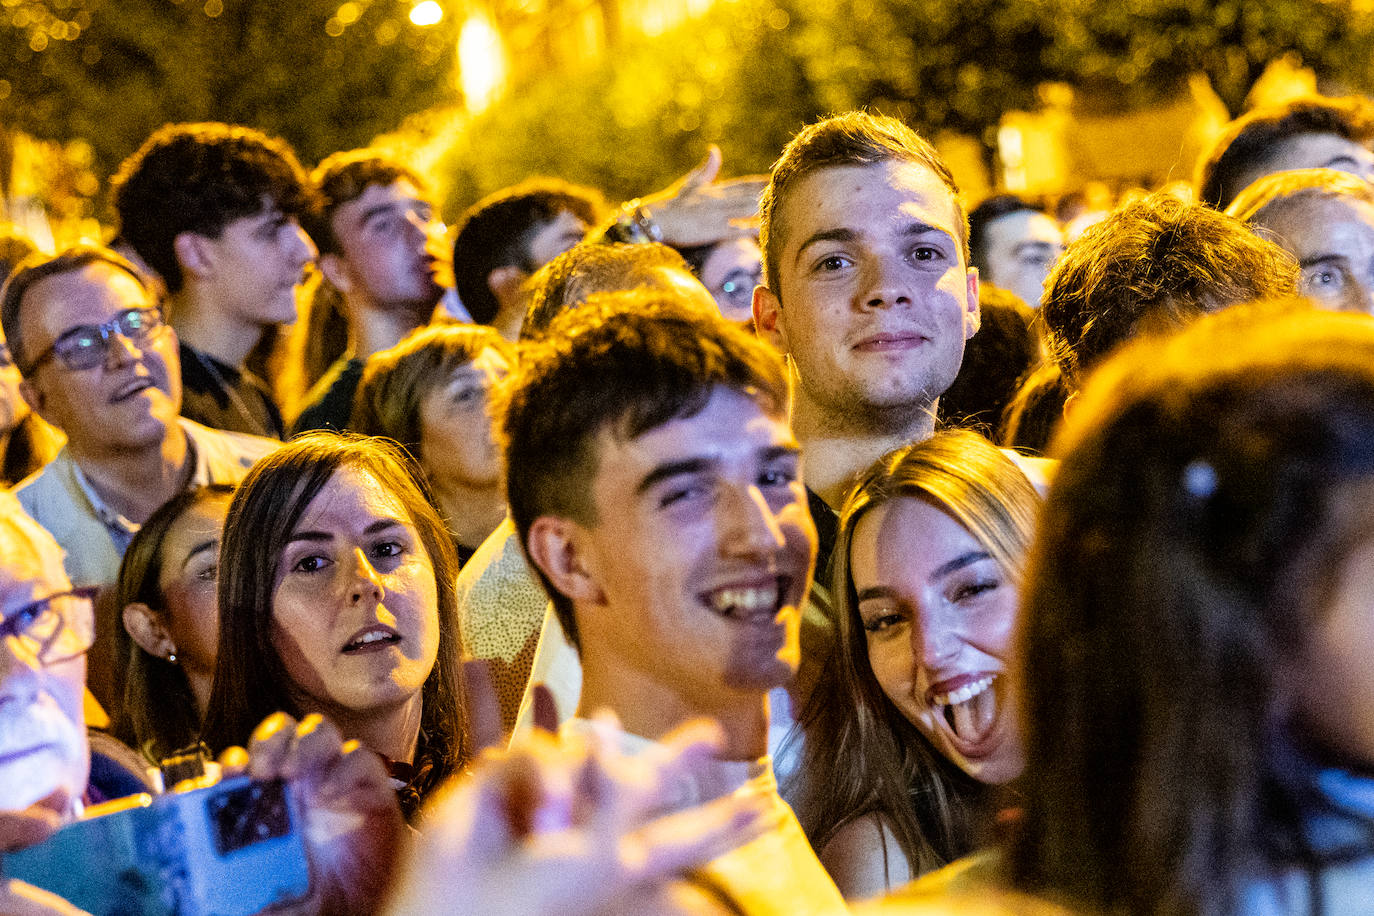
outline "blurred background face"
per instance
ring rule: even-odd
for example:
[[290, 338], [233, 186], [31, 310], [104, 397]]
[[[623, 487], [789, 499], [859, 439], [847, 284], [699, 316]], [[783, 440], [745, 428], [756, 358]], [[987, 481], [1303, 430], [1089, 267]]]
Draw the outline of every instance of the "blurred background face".
[[505, 355], [488, 346], [473, 361], [457, 368], [446, 381], [432, 388], [420, 402], [420, 450], [426, 475], [439, 487], [452, 486], [472, 488], [496, 487], [500, 477], [500, 453], [493, 440], [493, 419], [490, 412], [490, 395], [493, 387], [508, 375], [511, 368]]
[[1046, 214], [1033, 210], [1020, 210], [992, 221], [986, 227], [986, 280], [994, 285], [1011, 291], [1034, 309], [1039, 306], [1046, 277], [1064, 250], [1063, 236], [1058, 224]]
[[5, 340], [3, 331], [0, 331], [0, 440], [12, 433], [28, 414], [29, 409], [20, 392], [21, 375], [14, 363], [12, 355]]
[[761, 251], [756, 241], [750, 237], [742, 237], [718, 244], [711, 251], [702, 266], [700, 280], [712, 295], [722, 315], [732, 321], [751, 321], [753, 290], [762, 280]]
[[[1330, 607], [1315, 616], [1315, 624], [1297, 680], [1300, 693], [1297, 712], [1302, 727], [1319, 745], [1360, 767], [1374, 766], [1374, 666], [1369, 665], [1374, 652], [1374, 536], [1368, 536], [1356, 543], [1340, 564]], [[1360, 493], [1366, 500], [1371, 492], [1367, 484]]]
[[1275, 241], [1297, 259], [1301, 269], [1299, 291], [1326, 308], [1374, 314], [1374, 204], [1353, 198], [1305, 195], [1275, 209], [1273, 216], [1265, 219], [1264, 226]]
[[162, 612], [167, 629], [176, 647], [178, 662], [190, 678], [201, 677], [207, 681], [213, 676], [218, 642], [218, 614], [216, 598], [218, 563], [221, 534], [230, 499], [227, 493], [199, 501], [186, 510], [168, 529], [162, 548], [161, 568], [158, 586], [163, 602]]
[[918, 498], [900, 497], [866, 512], [855, 526], [851, 550], [851, 570], [872, 670], [885, 695], [939, 752], [975, 779], [992, 784], [1005, 783], [1020, 774], [1023, 764], [1012, 699], [1004, 674], [1018, 607], [1018, 588], [978, 539], [944, 510]]

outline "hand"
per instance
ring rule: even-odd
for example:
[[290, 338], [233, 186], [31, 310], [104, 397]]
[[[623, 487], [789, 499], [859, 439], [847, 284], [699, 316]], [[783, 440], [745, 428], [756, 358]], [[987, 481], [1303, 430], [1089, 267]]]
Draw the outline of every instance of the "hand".
[[758, 214], [759, 199], [767, 183], [767, 176], [749, 176], [716, 182], [723, 161], [720, 148], [712, 144], [703, 163], [663, 190], [641, 200], [662, 232], [664, 242], [675, 247], [688, 247], [711, 244], [752, 233]]
[[0, 811], [0, 852], [7, 852], [44, 842], [61, 824], [61, 819], [53, 807], [45, 799], [19, 811]]
[[600, 912], [672, 879], [753, 837], [760, 829], [765, 806], [762, 798], [734, 795], [666, 816], [657, 816], [676, 779], [711, 757], [721, 740], [716, 727], [699, 723], [678, 731], [653, 752], [631, 759], [617, 752], [614, 725], [602, 726], [600, 738], [560, 741], [538, 730], [503, 753], [487, 751], [468, 777], [449, 784], [426, 810], [421, 831], [388, 912], [395, 914], [462, 913], [579, 915]]
[[75, 907], [59, 897], [46, 891], [34, 887], [16, 879], [5, 880], [0, 878], [0, 916], [90, 916], [86, 912]]
[[288, 780], [304, 814], [303, 831], [316, 889], [309, 912], [323, 914], [363, 914], [375, 912], [387, 890], [405, 828], [390, 781], [380, 759], [354, 741], [344, 742], [336, 727], [318, 715], [308, 715], [299, 723], [282, 712], [269, 717], [255, 729], [247, 754], [234, 747], [220, 757], [226, 776], [245, 771], [255, 780]]

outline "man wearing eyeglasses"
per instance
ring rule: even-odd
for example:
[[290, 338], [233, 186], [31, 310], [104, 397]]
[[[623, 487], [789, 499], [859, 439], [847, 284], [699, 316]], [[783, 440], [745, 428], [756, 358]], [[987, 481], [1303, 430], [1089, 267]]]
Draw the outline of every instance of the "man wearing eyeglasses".
[[[0, 293], [0, 319], [22, 377], [21, 392], [36, 412], [66, 434], [68, 442], [53, 460], [14, 488], [25, 509], [57, 539], [66, 552], [65, 570], [77, 586], [107, 586], [116, 580], [122, 555], [139, 526], [164, 502], [187, 486], [238, 482], [257, 458], [276, 447], [274, 440], [207, 428], [180, 417], [181, 391], [177, 338], [136, 269], [113, 251], [95, 246], [82, 246], [23, 265]], [[93, 660], [97, 670], [109, 663], [99, 651]], [[102, 636], [114, 621], [101, 620]]]

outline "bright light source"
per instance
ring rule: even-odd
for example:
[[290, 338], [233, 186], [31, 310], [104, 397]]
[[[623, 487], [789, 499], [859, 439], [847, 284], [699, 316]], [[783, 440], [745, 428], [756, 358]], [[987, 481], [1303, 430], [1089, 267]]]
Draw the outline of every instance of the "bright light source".
[[434, 0], [423, 0], [412, 7], [409, 17], [412, 23], [418, 26], [429, 26], [437, 24], [442, 20], [444, 13], [439, 3]]
[[459, 39], [459, 54], [460, 82], [469, 110], [476, 114], [490, 105], [504, 84], [506, 67], [500, 36], [485, 17], [474, 15], [463, 24]]

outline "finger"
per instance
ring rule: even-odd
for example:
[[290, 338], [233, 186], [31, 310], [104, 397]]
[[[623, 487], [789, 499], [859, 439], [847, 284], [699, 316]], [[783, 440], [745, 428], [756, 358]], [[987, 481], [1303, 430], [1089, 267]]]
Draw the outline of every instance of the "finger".
[[268, 716], [254, 731], [249, 742], [249, 774], [253, 779], [263, 781], [279, 778], [292, 741], [297, 723], [292, 717], [281, 711]]
[[32, 886], [16, 879], [6, 880], [0, 878], [0, 912], [8, 916], [90, 916], [81, 910], [59, 897], [49, 892]]
[[61, 818], [56, 812], [41, 805], [34, 805], [20, 811], [0, 813], [0, 851], [11, 851], [34, 845], [47, 839], [61, 824]]
[[517, 839], [533, 833], [548, 833], [567, 829], [573, 822], [575, 768], [552, 740], [524, 742], [500, 761], [493, 774], [493, 781], [505, 798], [506, 820]]
[[464, 690], [466, 695], [470, 734], [476, 750], [492, 747], [499, 747], [504, 744], [499, 703], [492, 679], [489, 660], [483, 659], [467, 659], [462, 664], [462, 677]]
[[278, 777], [284, 779], [302, 778], [313, 781], [321, 780], [341, 757], [343, 740], [337, 728], [329, 721], [318, 714], [310, 714], [303, 718], [296, 727], [282, 762]]
[[533, 689], [533, 720], [535, 728], [551, 733], [556, 733], [559, 727], [558, 714], [555, 700], [552, 691], [545, 685], [541, 683], [535, 685]]
[[723, 157], [720, 149], [716, 144], [710, 144], [707, 149], [707, 153], [703, 162], [683, 177], [680, 187], [683, 191], [700, 187], [714, 182], [720, 170], [723, 161]]
[[750, 841], [776, 826], [778, 816], [768, 797], [760, 793], [736, 793], [696, 807], [659, 818], [627, 837], [621, 848], [622, 864], [636, 881], [652, 882], [703, 864]]
[[221, 769], [221, 778], [225, 780], [245, 774], [249, 770], [250, 758], [248, 753], [244, 748], [237, 746], [228, 747], [219, 755], [218, 762]]

